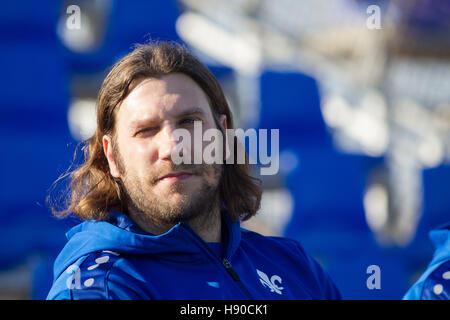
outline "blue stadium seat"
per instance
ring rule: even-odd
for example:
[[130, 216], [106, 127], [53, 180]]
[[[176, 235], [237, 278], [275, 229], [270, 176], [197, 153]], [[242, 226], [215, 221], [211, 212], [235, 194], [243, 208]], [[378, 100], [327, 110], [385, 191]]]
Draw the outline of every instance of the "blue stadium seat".
[[423, 201], [420, 219], [413, 239], [403, 251], [407, 254], [414, 268], [425, 268], [432, 256], [435, 249], [429, 238], [429, 232], [434, 229], [446, 223], [450, 220], [450, 195], [449, 191], [450, 183], [450, 163], [444, 163], [437, 167], [429, 169], [425, 169], [422, 174], [423, 182]]
[[280, 153], [288, 151], [296, 156], [300, 165], [293, 171], [286, 175], [285, 182], [294, 197], [294, 211], [293, 222], [287, 227], [297, 233], [302, 228], [307, 229], [309, 224], [326, 217], [332, 225], [336, 223], [354, 228], [363, 228], [369, 233], [365, 220], [363, 204], [363, 194], [369, 169], [375, 165], [381, 159], [362, 156], [342, 154], [335, 149], [321, 112], [319, 88], [316, 79], [298, 72], [264, 71], [261, 76], [260, 83], [260, 98], [261, 106], [259, 128], [278, 128], [280, 132]]
[[[287, 185], [294, 198], [294, 208], [292, 216], [284, 231], [284, 236], [298, 240], [304, 246], [305, 250], [320, 262], [336, 283], [345, 299], [400, 299], [408, 287], [408, 281], [406, 261], [402, 255], [395, 255], [385, 248], [381, 247], [375, 240], [374, 236], [366, 223], [363, 205], [363, 193], [365, 186], [368, 169], [372, 167], [375, 160], [362, 156], [346, 155], [328, 149], [323, 148], [315, 151], [309, 150], [300, 156], [300, 164], [297, 170], [287, 177]], [[369, 276], [366, 272], [368, 265], [377, 265], [381, 267], [382, 286], [381, 290], [369, 290], [366, 285], [366, 280]]]
[[[53, 218], [46, 204], [46, 198], [53, 183], [68, 167], [71, 161], [74, 145], [70, 145], [70, 136], [57, 125], [44, 132], [21, 127], [5, 131], [1, 129], [0, 136], [4, 150], [8, 150], [0, 159], [0, 172], [2, 176], [0, 188], [0, 217], [2, 221], [0, 228], [0, 245], [2, 253], [0, 260], [0, 269], [23, 262], [28, 256], [40, 251], [52, 251], [61, 248], [65, 240], [64, 233], [68, 230], [67, 226]], [[54, 187], [55, 194], [63, 190], [67, 185], [59, 184]], [[35, 121], [39, 121], [38, 117]]]
[[[376, 242], [373, 235], [366, 222], [363, 202], [363, 198], [370, 170], [380, 164], [384, 159], [360, 155], [344, 154], [335, 148], [323, 118], [320, 106], [320, 94], [317, 82], [312, 77], [296, 72], [283, 72], [267, 71], [262, 74], [260, 81], [261, 109], [259, 128], [278, 128], [280, 132], [280, 153], [289, 152], [297, 158], [299, 164], [284, 176], [285, 185], [290, 191], [294, 200], [294, 208], [291, 218], [284, 231], [284, 236], [298, 240], [310, 254], [318, 260], [330, 274], [346, 299], [400, 299], [407, 289], [407, 282], [403, 260], [380, 247]], [[382, 290], [369, 290], [366, 285], [366, 280], [370, 275], [366, 273], [367, 267], [372, 264], [379, 265], [382, 270]]]
[[51, 215], [48, 209], [41, 205], [25, 200], [23, 204], [17, 204], [7, 207], [2, 205], [1, 212], [2, 224], [0, 227], [0, 246], [2, 254], [0, 257], [0, 270], [4, 270], [25, 262], [28, 257], [38, 254], [54, 254], [61, 250], [66, 241], [65, 234], [69, 228], [76, 223], [76, 219], [59, 220]]
[[12, 1], [3, 2], [1, 6], [0, 15], [0, 34], [3, 42], [16, 41], [21, 39], [26, 41], [56, 39], [56, 24], [62, 4], [62, 0], [46, 1], [42, 1], [24, 0], [19, 3]]
[[[352, 240], [357, 242], [351, 245], [353, 250], [331, 252], [327, 251], [329, 263], [325, 265], [326, 270], [341, 292], [343, 299], [352, 300], [400, 300], [409, 287], [407, 268], [406, 261], [402, 256], [395, 255], [371, 241], [365, 241], [359, 237]], [[367, 282], [371, 283], [369, 277], [374, 275], [373, 271], [367, 269], [370, 265], [379, 267], [379, 288], [375, 288], [368, 286]], [[331, 243], [323, 241], [322, 244], [326, 248]]]
[[368, 169], [365, 156], [345, 155], [330, 149], [320, 148], [316, 150], [312, 149], [299, 151], [300, 164], [298, 169], [286, 178], [287, 187], [291, 190], [295, 200], [295, 210], [296, 214], [293, 218], [300, 227], [307, 229], [309, 223], [314, 223], [318, 219], [322, 220], [327, 219], [328, 223], [333, 224], [345, 225], [351, 228], [367, 228], [364, 214], [363, 197]]
[[449, 191], [450, 187], [450, 163], [445, 163], [435, 168], [423, 170], [423, 179], [424, 199], [422, 216], [419, 222], [419, 230], [427, 233], [431, 229], [435, 228], [442, 224], [448, 222], [450, 215], [450, 195]]
[[280, 145], [286, 137], [290, 137], [297, 146], [305, 142], [326, 145], [331, 145], [331, 139], [322, 115], [320, 105], [320, 98], [318, 85], [316, 80], [308, 75], [297, 72], [288, 72], [266, 71], [261, 74], [260, 81], [260, 99], [261, 107], [258, 127], [266, 129], [280, 129]]
[[135, 43], [142, 43], [150, 39], [169, 40], [181, 41], [176, 31], [175, 24], [180, 12], [177, 0], [159, 1], [147, 1], [143, 0], [131, 1], [116, 1], [112, 2], [111, 13], [107, 20], [105, 37], [100, 47], [92, 52], [78, 53], [67, 50], [66, 54], [70, 64], [72, 72], [83, 74], [102, 72], [108, 68], [124, 55], [130, 52]]
[[206, 64], [208, 68], [220, 83], [223, 80], [234, 76], [234, 72], [233, 69], [223, 65], [214, 65]]
[[69, 76], [62, 46], [56, 35], [56, 27], [61, 1], [37, 3], [28, 0], [19, 4], [4, 4], [0, 13], [0, 32], [2, 39], [0, 46], [0, 66], [5, 75], [0, 82], [1, 91], [0, 98], [0, 140], [4, 151], [0, 160], [0, 217], [2, 221], [0, 228], [0, 246], [2, 254], [0, 258], [0, 269], [9, 268], [23, 262], [31, 255], [41, 252], [48, 252], [60, 249], [64, 241], [64, 234], [69, 227], [52, 217], [45, 203], [47, 193], [52, 184], [67, 168], [70, 164], [75, 144], [70, 135], [67, 122], [67, 111], [70, 97]]
[[53, 281], [53, 267], [57, 254], [48, 253], [44, 253], [37, 258], [32, 267], [31, 295], [31, 300], [45, 300], [51, 288]]
[[0, 120], [1, 126], [16, 127], [21, 126], [32, 129], [41, 130], [47, 130], [62, 123], [66, 123], [66, 116], [69, 99], [69, 76], [66, 63], [62, 55], [62, 49], [57, 41], [37, 40], [3, 41], [0, 45], [0, 67], [7, 77], [0, 80], [3, 84], [0, 99], [0, 107], [3, 115]]
[[[151, 1], [140, 0], [130, 2], [116, 1], [112, 13], [109, 34], [112, 40], [122, 49], [128, 50], [131, 45], [136, 42], [141, 43], [149, 36], [153, 39], [168, 40], [175, 40], [179, 39], [175, 28], [175, 24], [179, 14], [178, 2], [176, 0], [160, 1]], [[130, 17], [132, 17], [132, 23], [130, 23]]]
[[2, 176], [2, 180], [0, 200], [0, 206], [9, 205], [13, 203], [21, 204], [25, 201], [43, 204], [47, 191], [55, 180], [69, 167], [75, 146], [75, 142], [71, 138], [67, 131], [60, 130], [58, 125], [55, 130], [50, 129], [46, 132], [29, 130], [26, 128], [20, 127], [15, 130], [10, 130], [6, 131], [0, 130], [0, 135], [2, 142], [2, 146], [8, 151], [2, 158], [0, 171]]

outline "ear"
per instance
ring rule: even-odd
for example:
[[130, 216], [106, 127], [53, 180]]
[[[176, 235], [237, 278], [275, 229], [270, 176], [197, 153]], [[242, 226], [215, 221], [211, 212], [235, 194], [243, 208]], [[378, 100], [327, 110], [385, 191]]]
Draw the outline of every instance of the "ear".
[[225, 114], [221, 114], [219, 118], [219, 121], [225, 131], [227, 128], [227, 116]]
[[120, 178], [120, 172], [116, 163], [114, 157], [112, 149], [112, 142], [111, 138], [107, 135], [104, 135], [102, 139], [104, 153], [108, 162], [108, 163], [110, 170], [111, 175], [115, 178]]

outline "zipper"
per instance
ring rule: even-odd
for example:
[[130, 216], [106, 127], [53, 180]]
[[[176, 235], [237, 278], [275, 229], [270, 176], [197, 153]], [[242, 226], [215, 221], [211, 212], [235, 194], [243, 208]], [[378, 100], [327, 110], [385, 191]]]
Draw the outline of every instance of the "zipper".
[[231, 264], [228, 260], [229, 259], [223, 258], [222, 263], [226, 270], [236, 282], [240, 281], [239, 275], [237, 273], [233, 268]]
[[201, 249], [207, 252], [207, 256], [211, 259], [216, 263], [220, 263], [224, 267], [226, 271], [236, 283], [244, 293], [250, 300], [253, 300], [253, 297], [247, 289], [240, 280], [239, 274], [235, 271], [230, 262], [227, 258], [223, 258], [221, 262], [211, 248], [207, 245], [203, 239], [202, 239], [194, 232], [187, 226], [181, 225], [186, 232], [193, 237], [194, 242], [197, 242]]
[[247, 296], [250, 300], [254, 300], [254, 299], [248, 290], [240, 280], [239, 276], [232, 266], [228, 259], [224, 258], [223, 257], [222, 263], [226, 270], [235, 281], [240, 287], [241, 289]]

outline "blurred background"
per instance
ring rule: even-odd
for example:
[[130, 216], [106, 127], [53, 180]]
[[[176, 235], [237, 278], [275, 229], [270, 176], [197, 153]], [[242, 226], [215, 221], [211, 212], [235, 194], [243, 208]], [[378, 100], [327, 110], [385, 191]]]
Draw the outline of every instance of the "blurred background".
[[[51, 285], [53, 260], [66, 242], [65, 232], [78, 221], [73, 218], [59, 220], [53, 217], [45, 201], [47, 195], [60, 193], [65, 183], [53, 184], [71, 165], [76, 144], [92, 135], [95, 129], [95, 99], [103, 79], [116, 60], [131, 51], [133, 44], [153, 39], [178, 41], [187, 45], [212, 71], [221, 83], [235, 116], [236, 128], [280, 129], [280, 171], [274, 176], [262, 176], [264, 191], [260, 213], [243, 226], [267, 235], [282, 235], [299, 240], [307, 251], [328, 271], [346, 299], [400, 299], [426, 267], [435, 251], [427, 235], [430, 230], [450, 220], [450, 2], [446, 0], [332, 0], [184, 0], [148, 1], [100, 0], [42, 1], [22, 0], [3, 3], [0, 12], [0, 65], [2, 72], [0, 102], [0, 139], [2, 147], [0, 164], [0, 299], [45, 299]], [[366, 285], [369, 265], [379, 265], [381, 272], [381, 289], [369, 290]]]

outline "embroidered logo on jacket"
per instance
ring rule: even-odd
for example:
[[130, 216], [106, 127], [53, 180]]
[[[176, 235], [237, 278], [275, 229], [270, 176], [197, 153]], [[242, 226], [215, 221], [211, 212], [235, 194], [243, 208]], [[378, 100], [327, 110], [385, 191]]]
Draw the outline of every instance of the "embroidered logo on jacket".
[[[66, 281], [66, 285], [68, 289], [80, 289], [87, 288], [93, 286], [95, 280], [92, 276], [96, 273], [91, 271], [102, 265], [109, 262], [110, 260], [110, 255], [116, 256], [120, 254], [109, 250], [103, 250], [100, 257], [95, 258], [94, 263], [87, 267], [85, 272], [84, 270], [82, 276], [81, 272], [81, 267], [76, 264], [72, 264], [66, 269], [65, 273], [69, 275]], [[95, 255], [92, 257], [88, 257], [88, 259], [82, 262], [92, 262], [88, 260], [95, 257]], [[82, 281], [82, 277], [89, 277], [83, 281]], [[104, 255], [104, 253], [109, 254], [109, 255]]]
[[271, 292], [276, 292], [276, 293], [281, 295], [282, 294], [281, 290], [285, 289], [284, 288], [277, 285], [275, 282], [278, 282], [278, 284], [281, 284], [282, 280], [278, 275], [273, 275], [269, 280], [269, 277], [263, 272], [257, 269], [256, 270], [260, 278], [260, 281], [264, 287], [268, 287], [269, 288]]

